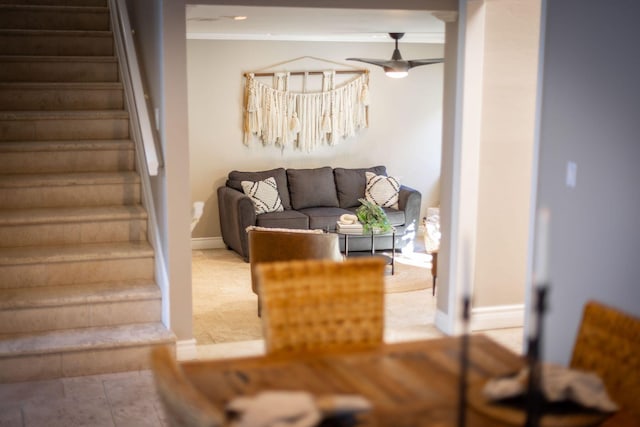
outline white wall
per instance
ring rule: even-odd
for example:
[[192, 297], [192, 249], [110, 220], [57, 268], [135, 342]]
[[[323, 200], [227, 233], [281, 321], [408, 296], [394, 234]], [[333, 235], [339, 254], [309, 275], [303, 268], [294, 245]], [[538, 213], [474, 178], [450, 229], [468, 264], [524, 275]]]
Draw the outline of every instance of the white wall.
[[516, 1], [491, 0], [484, 2], [486, 7], [482, 88], [481, 139], [479, 154], [480, 166], [478, 188], [478, 202], [474, 292], [474, 307], [523, 304], [527, 277], [528, 227], [530, 219], [530, 195], [534, 146], [534, 131], [539, 47], [540, 0]]
[[[530, 196], [534, 142], [538, 47], [539, 41], [540, 1], [534, 0], [525, 2], [517, 0], [463, 0], [459, 12], [457, 82], [455, 90], [450, 88], [448, 98], [456, 98], [455, 120], [452, 126], [453, 116], [448, 118], [443, 161], [443, 243], [441, 247], [438, 304], [436, 324], [444, 332], [457, 333], [462, 296], [468, 289], [472, 294], [472, 330], [522, 326], [523, 321], [529, 240]], [[447, 37], [454, 29], [452, 23], [447, 29]]]
[[[307, 168], [324, 166], [365, 167], [381, 164], [385, 165], [389, 174], [400, 178], [401, 183], [419, 190], [423, 197], [422, 210], [438, 204], [442, 130], [442, 64], [419, 67], [411, 70], [407, 79], [391, 79], [386, 77], [380, 67], [344, 60], [347, 56], [389, 58], [393, 50], [393, 43], [342, 43], [188, 40], [187, 45], [191, 195], [192, 201], [202, 200], [206, 202], [204, 214], [192, 237], [220, 237], [216, 188], [224, 184], [228, 172], [234, 169], [254, 171], [278, 167]], [[248, 147], [243, 145], [242, 122], [243, 73], [304, 56], [312, 56], [370, 69], [370, 127], [335, 146], [325, 146], [308, 153], [288, 148], [264, 147], [256, 140]], [[443, 57], [443, 45], [413, 44], [403, 43], [400, 49], [405, 59]], [[276, 68], [269, 71], [345, 68], [317, 61], [304, 60]]]
[[[538, 206], [549, 206], [551, 213], [550, 281], [551, 286], [544, 344], [545, 356], [548, 360], [563, 363], [569, 360], [584, 303], [589, 299], [595, 299], [640, 316], [640, 264], [637, 257], [640, 252], [640, 230], [638, 216], [640, 209], [640, 136], [640, 84], [640, 57], [638, 53], [640, 3], [634, 0], [564, 0], [547, 2], [542, 107], [541, 111]], [[565, 167], [569, 160], [577, 163], [577, 186], [573, 189], [565, 186]]]
[[151, 179], [156, 214], [162, 238], [160, 249], [166, 262], [169, 289], [163, 289], [163, 318], [180, 340], [192, 339], [191, 262], [189, 231], [190, 214], [189, 210], [188, 181], [189, 159], [188, 146], [179, 143], [187, 138], [187, 105], [180, 99], [186, 88], [185, 78], [186, 62], [184, 5], [176, 1], [136, 0], [127, 3], [142, 71], [151, 110], [158, 109], [160, 118], [158, 135], [164, 159], [164, 165], [159, 171], [158, 176]]

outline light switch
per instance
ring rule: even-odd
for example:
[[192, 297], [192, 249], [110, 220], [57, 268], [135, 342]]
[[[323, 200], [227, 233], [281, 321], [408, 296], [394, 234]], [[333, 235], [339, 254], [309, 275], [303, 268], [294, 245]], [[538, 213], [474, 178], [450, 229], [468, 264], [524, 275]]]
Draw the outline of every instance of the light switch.
[[566, 186], [570, 188], [575, 188], [576, 184], [577, 176], [577, 165], [576, 163], [572, 161], [568, 161], [567, 163], [566, 172]]

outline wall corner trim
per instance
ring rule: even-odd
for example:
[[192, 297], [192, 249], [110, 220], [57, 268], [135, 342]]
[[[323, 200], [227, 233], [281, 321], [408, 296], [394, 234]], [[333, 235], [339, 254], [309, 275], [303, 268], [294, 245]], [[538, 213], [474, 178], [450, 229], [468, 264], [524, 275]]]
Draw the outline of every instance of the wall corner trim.
[[435, 317], [435, 324], [436, 328], [442, 332], [447, 335], [453, 335], [453, 327], [448, 315], [441, 311], [437, 309]]
[[195, 339], [190, 339], [188, 340], [181, 340], [177, 341], [176, 346], [176, 358], [178, 361], [195, 360], [198, 358], [197, 349], [197, 343]]

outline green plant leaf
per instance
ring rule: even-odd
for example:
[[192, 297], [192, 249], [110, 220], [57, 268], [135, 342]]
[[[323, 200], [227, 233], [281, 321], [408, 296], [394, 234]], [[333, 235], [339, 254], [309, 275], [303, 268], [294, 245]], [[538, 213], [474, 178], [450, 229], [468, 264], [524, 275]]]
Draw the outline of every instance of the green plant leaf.
[[361, 223], [363, 224], [363, 229], [366, 233], [377, 229], [380, 232], [389, 232], [392, 228], [387, 216], [383, 209], [379, 206], [365, 199], [360, 198], [359, 201], [361, 202], [361, 206], [356, 209], [356, 215]]

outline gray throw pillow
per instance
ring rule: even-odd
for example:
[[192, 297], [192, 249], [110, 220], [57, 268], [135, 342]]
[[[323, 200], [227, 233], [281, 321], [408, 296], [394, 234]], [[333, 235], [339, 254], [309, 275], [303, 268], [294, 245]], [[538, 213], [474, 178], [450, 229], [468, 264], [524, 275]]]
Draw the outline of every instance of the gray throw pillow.
[[370, 172], [376, 175], [386, 175], [386, 166], [375, 166], [368, 168], [334, 168], [334, 174], [337, 193], [339, 201], [339, 207], [346, 208], [357, 207], [361, 205], [358, 199], [365, 197], [365, 190], [367, 182], [365, 173]]
[[312, 169], [287, 169], [287, 177], [291, 199], [291, 205], [295, 210], [311, 207], [338, 207], [338, 199], [335, 186], [332, 167], [323, 167]]
[[270, 170], [253, 172], [231, 171], [228, 175], [227, 186], [235, 189], [238, 191], [243, 192], [242, 181], [262, 181], [272, 176], [275, 180], [277, 185], [278, 193], [284, 209], [289, 210], [291, 209], [291, 205], [288, 188], [287, 177], [286, 172], [284, 168], [278, 168]]

